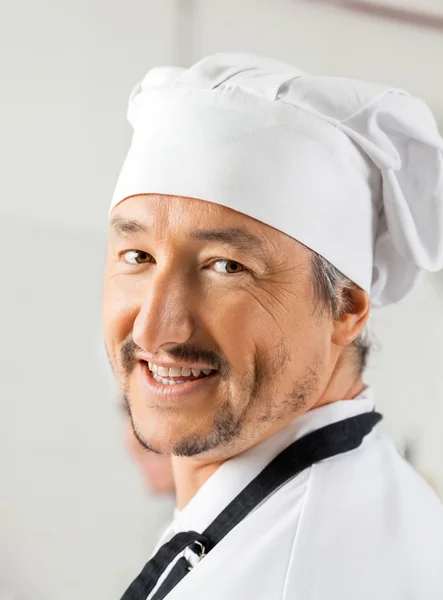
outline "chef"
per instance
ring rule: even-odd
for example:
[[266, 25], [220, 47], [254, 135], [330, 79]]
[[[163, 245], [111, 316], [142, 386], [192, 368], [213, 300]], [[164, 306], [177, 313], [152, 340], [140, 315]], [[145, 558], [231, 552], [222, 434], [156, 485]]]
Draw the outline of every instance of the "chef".
[[443, 142], [431, 112], [422, 101], [399, 89], [349, 79], [311, 76], [290, 65], [249, 54], [224, 53], [203, 59], [189, 69], [157, 68], [150, 71], [130, 95], [128, 117], [135, 133], [111, 203], [109, 248], [104, 288], [104, 327], [109, 357], [139, 443], [153, 452], [172, 456], [177, 502], [175, 518], [145, 565], [134, 565], [134, 580], [123, 595], [123, 600], [230, 600], [441, 600], [443, 596], [443, 508], [434, 492], [405, 462], [383, 430], [374, 391], [363, 383], [370, 343], [367, 324], [372, 309], [398, 302], [411, 290], [422, 272], [443, 269]]

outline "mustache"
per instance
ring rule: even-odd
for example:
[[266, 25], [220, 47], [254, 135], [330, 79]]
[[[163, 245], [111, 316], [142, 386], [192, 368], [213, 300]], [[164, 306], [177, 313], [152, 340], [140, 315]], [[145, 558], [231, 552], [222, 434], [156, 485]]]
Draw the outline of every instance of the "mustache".
[[[197, 362], [203, 362], [211, 368], [218, 370], [222, 376], [228, 376], [230, 371], [230, 366], [219, 354], [209, 349], [203, 349], [193, 345], [177, 345], [164, 352], [167, 356], [178, 361], [182, 361], [190, 363]], [[132, 338], [128, 338], [124, 343], [121, 350], [122, 364], [127, 374], [130, 374], [137, 364], [139, 354], [143, 350], [133, 340]]]

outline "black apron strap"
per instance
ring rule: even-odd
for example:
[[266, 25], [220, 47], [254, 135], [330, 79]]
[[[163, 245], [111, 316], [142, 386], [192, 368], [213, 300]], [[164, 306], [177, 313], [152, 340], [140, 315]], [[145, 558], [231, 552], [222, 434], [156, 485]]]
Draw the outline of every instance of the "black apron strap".
[[[368, 412], [328, 425], [297, 440], [270, 462], [261, 473], [244, 488], [237, 496], [216, 518], [201, 535], [195, 532], [182, 532], [177, 534], [167, 543], [161, 547], [157, 553], [147, 564], [125, 593], [121, 600], [146, 600], [156, 585], [161, 575], [171, 563], [186, 547], [190, 547], [202, 557], [207, 554], [238, 524], [257, 506], [280, 487], [307, 468], [318, 462], [355, 449], [360, 446], [364, 438], [383, 417], [377, 412]], [[151, 600], [163, 600], [166, 596], [186, 575], [190, 569], [189, 563], [182, 557], [177, 561]]]
[[192, 532], [181, 532], [177, 534], [168, 542], [161, 547], [156, 554], [147, 564], [141, 573], [134, 581], [125, 593], [121, 600], [136, 599], [134, 598], [146, 600], [147, 596], [151, 593], [160, 577], [169, 564], [187, 547], [198, 541], [203, 545], [207, 544], [207, 539], [199, 533]]
[[187, 574], [191, 568], [187, 560], [182, 556], [175, 564], [168, 575], [152, 598], [152, 600], [163, 600], [169, 593]]

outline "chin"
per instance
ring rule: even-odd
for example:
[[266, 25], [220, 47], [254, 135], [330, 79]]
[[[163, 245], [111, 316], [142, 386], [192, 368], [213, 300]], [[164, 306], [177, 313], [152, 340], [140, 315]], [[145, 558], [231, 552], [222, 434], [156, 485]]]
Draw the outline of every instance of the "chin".
[[174, 454], [176, 449], [185, 446], [189, 440], [196, 440], [207, 437], [199, 432], [191, 430], [191, 425], [188, 420], [183, 420], [177, 415], [160, 416], [158, 415], [146, 416], [141, 420], [137, 419], [136, 415], [133, 415], [133, 419], [136, 435], [141, 444], [147, 448], [159, 454]]
[[181, 439], [174, 435], [169, 431], [163, 431], [159, 426], [154, 429], [150, 428], [137, 427], [135, 424], [137, 438], [144, 447], [158, 454], [172, 454], [174, 447]]
[[139, 434], [143, 444], [151, 450], [157, 453], [186, 457], [205, 455], [224, 445], [227, 440], [220, 438], [216, 431], [208, 429], [204, 432], [176, 430], [170, 427], [163, 431], [158, 428]]
[[238, 434], [239, 423], [228, 403], [223, 404], [215, 410], [211, 407], [205, 406], [191, 410], [187, 407], [169, 407], [147, 406], [142, 403], [139, 396], [134, 395], [130, 400], [131, 413], [136, 435], [142, 445], [157, 453], [166, 454], [174, 454], [180, 456], [194, 456], [205, 453], [228, 443]]

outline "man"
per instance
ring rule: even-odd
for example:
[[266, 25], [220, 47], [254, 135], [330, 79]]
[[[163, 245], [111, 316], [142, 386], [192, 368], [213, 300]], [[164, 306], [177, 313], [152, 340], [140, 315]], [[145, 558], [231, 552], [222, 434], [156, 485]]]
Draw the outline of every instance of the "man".
[[104, 320], [108, 353], [140, 443], [155, 452], [172, 455], [178, 512], [157, 551], [122, 597], [126, 600], [168, 599], [340, 600], [435, 600], [443, 598], [443, 510], [435, 494], [403, 460], [377, 424], [381, 417], [374, 410], [374, 392], [363, 384], [363, 373], [369, 348], [366, 326], [371, 307], [399, 301], [413, 286], [421, 271], [443, 268], [443, 143], [427, 106], [402, 91], [351, 80], [308, 76], [292, 66], [252, 55], [224, 54], [206, 58], [189, 69], [153, 69], [131, 94], [128, 116], [135, 133], [116, 188], [110, 211], [111, 230], [104, 299]]

